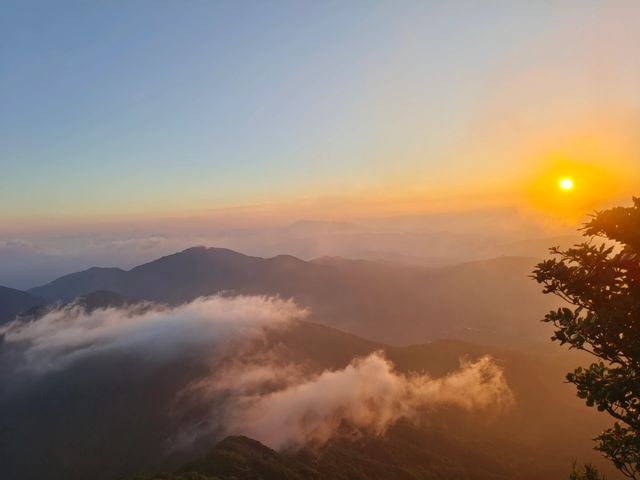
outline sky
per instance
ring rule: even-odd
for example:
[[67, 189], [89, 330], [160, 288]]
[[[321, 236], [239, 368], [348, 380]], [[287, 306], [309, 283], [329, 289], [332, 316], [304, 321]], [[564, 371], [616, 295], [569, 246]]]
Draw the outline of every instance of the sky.
[[[58, 226], [197, 216], [219, 211], [287, 212], [291, 218], [387, 215], [484, 206], [522, 205], [553, 214], [563, 209], [583, 212], [600, 204], [630, 197], [640, 183], [640, 2], [630, 1], [490, 1], [486, 2], [370, 1], [56, 1], [2, 1], [0, 20], [0, 232]], [[562, 175], [577, 179], [573, 197], [560, 194], [554, 186]]]

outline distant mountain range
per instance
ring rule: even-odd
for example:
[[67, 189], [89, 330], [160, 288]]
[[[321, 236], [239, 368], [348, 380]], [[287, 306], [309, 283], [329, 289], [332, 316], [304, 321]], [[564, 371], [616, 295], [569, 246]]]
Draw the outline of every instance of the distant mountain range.
[[175, 304], [186, 302], [201, 296], [220, 293], [276, 295], [294, 300], [311, 311], [311, 320], [380, 341], [403, 344], [446, 338], [457, 338], [482, 343], [512, 345], [546, 340], [548, 336], [538, 321], [546, 311], [557, 306], [557, 300], [541, 294], [537, 285], [528, 278], [536, 260], [528, 257], [506, 257], [439, 268], [427, 268], [371, 261], [351, 260], [335, 257], [306, 261], [284, 255], [268, 258], [248, 256], [226, 249], [194, 247], [128, 270], [116, 268], [94, 268], [64, 276], [50, 283], [29, 290], [28, 294], [52, 301], [68, 301], [95, 291], [110, 291], [128, 298]]
[[246, 224], [242, 222], [234, 226], [208, 218], [159, 225], [141, 224], [134, 233], [128, 230], [120, 231], [68, 232], [66, 236], [37, 234], [18, 240], [0, 235], [0, 284], [22, 289], [42, 284], [70, 272], [83, 270], [94, 265], [116, 265], [127, 269], [194, 245], [213, 245], [267, 258], [287, 253], [304, 260], [330, 256], [390, 262], [419, 266], [436, 267], [506, 256], [546, 257], [550, 246], [567, 247], [579, 241], [580, 237], [572, 227], [554, 227], [541, 223], [529, 214], [511, 209], [484, 209], [473, 211], [368, 219], [353, 223], [312, 220], [301, 220], [288, 224]]
[[[564, 374], [583, 359], [539, 345], [547, 336], [539, 318], [556, 305], [555, 299], [542, 295], [528, 276], [536, 261], [527, 257], [508, 257], [437, 268], [416, 267], [384, 262], [327, 257], [307, 262], [285, 254], [271, 258], [248, 256], [226, 249], [194, 247], [128, 270], [96, 267], [68, 275], [26, 292], [2, 288], [0, 294], [4, 323], [18, 316], [21, 321], [36, 322], [51, 310], [81, 307], [88, 312], [106, 308], [147, 308], [140, 301], [177, 305], [211, 294], [279, 295], [311, 310], [309, 321], [295, 321], [287, 328], [270, 330], [266, 339], [250, 347], [276, 356], [284, 364], [303, 366], [310, 373], [344, 368], [355, 358], [382, 350], [401, 373], [427, 373], [437, 378], [457, 369], [461, 358], [475, 359], [488, 353], [505, 368], [505, 377], [516, 398], [515, 408], [490, 421], [483, 416], [443, 410], [426, 426], [400, 422], [382, 436], [336, 439], [318, 448], [277, 452], [247, 437], [224, 437], [216, 430], [188, 451], [167, 450], [167, 440], [174, 437], [184, 419], [202, 412], [175, 412], [175, 395], [202, 375], [207, 352], [186, 351], [161, 363], [149, 362], [146, 352], [126, 351], [95, 356], [37, 380], [21, 380], [5, 391], [2, 386], [18, 346], [7, 346], [0, 337], [0, 475], [11, 480], [78, 480], [86, 478], [105, 480], [143, 474], [144, 479], [186, 480], [331, 479], [470, 479], [487, 480], [563, 478], [573, 458], [593, 462], [590, 439], [603, 427], [605, 419], [583, 406], [570, 387], [563, 383]], [[147, 476], [158, 469], [174, 473]]]

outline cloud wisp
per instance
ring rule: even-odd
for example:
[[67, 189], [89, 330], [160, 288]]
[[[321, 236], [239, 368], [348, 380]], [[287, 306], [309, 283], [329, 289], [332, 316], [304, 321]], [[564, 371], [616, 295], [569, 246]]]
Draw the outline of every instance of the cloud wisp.
[[304, 317], [306, 312], [290, 301], [260, 296], [239, 296], [233, 297], [213, 296], [200, 298], [190, 303], [171, 308], [149, 304], [143, 305], [138, 304], [124, 309], [113, 308], [101, 309], [88, 312], [78, 305], [52, 310], [36, 321], [26, 322], [16, 321], [0, 329], [0, 335], [6, 345], [21, 350], [23, 359], [19, 369], [36, 373], [62, 369], [83, 358], [101, 354], [134, 351], [142, 352], [149, 358], [183, 355], [192, 347], [210, 347], [258, 335], [266, 328], [285, 324], [290, 320]]

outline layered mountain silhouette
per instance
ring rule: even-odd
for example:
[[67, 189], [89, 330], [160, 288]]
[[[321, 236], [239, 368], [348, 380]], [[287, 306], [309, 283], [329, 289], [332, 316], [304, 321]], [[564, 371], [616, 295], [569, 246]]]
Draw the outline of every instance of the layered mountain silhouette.
[[[69, 308], [80, 308], [86, 313], [91, 313], [98, 309], [115, 308], [122, 308], [141, 304], [138, 301], [126, 298], [114, 292], [101, 290], [97, 290], [88, 294], [77, 297], [70, 301], [66, 302], [60, 300], [52, 301], [46, 301], [40, 298], [40, 303], [34, 307], [22, 311], [13, 317], [19, 320], [24, 321], [31, 321], [36, 320], [53, 310]], [[144, 305], [140, 305], [139, 308], [144, 308]]]
[[128, 270], [116, 268], [94, 268], [64, 276], [48, 284], [29, 290], [30, 294], [40, 296], [52, 301], [69, 301], [97, 290], [113, 292], [128, 298], [178, 304], [203, 296], [219, 293], [276, 295], [294, 299], [299, 305], [310, 308], [311, 320], [380, 341], [402, 344], [445, 338], [458, 338], [482, 343], [509, 344], [546, 340], [548, 336], [537, 320], [548, 310], [557, 306], [557, 300], [542, 295], [536, 285], [528, 277], [536, 260], [525, 257], [506, 257], [439, 268], [425, 268], [370, 261], [329, 258], [307, 261], [285, 255], [268, 258], [248, 256], [226, 249], [195, 247]]
[[[577, 361], [573, 357], [521, 353], [510, 350], [485, 347], [457, 341], [444, 341], [406, 347], [391, 347], [314, 323], [299, 321], [284, 329], [275, 329], [256, 348], [276, 353], [282, 361], [306, 366], [312, 371], [343, 368], [355, 357], [382, 350], [400, 372], [426, 372], [437, 377], [457, 369], [461, 358], [474, 359], [489, 353], [504, 367], [506, 378], [517, 399], [514, 408], [494, 418], [453, 410], [441, 410], [430, 423], [418, 426], [402, 421], [383, 436], [340, 437], [319, 448], [276, 452], [252, 440], [232, 437], [211, 450], [216, 441], [215, 432], [185, 452], [168, 447], [188, 412], [176, 413], [175, 395], [196, 378], [200, 367], [193, 363], [193, 352], [165, 364], [148, 364], [143, 353], [84, 361], [39, 383], [37, 389], [26, 388], [20, 396], [4, 398], [0, 415], [0, 462], [4, 479], [112, 479], [143, 473], [154, 479], [259, 479], [302, 478], [406, 479], [421, 478], [462, 479], [521, 479], [562, 478], [574, 457], [594, 461], [590, 440], [602, 426], [604, 421], [575, 398], [572, 388], [562, 383], [563, 372]], [[148, 473], [161, 470], [177, 472], [161, 476]]]
[[277, 452], [250, 438], [239, 436], [225, 438], [208, 454], [183, 466], [174, 473], [135, 477], [135, 480], [326, 480], [367, 480], [371, 479], [394, 480], [444, 479], [449, 480], [487, 480], [537, 479], [536, 472], [518, 472], [516, 468], [505, 465], [505, 459], [488, 450], [464, 443], [439, 431], [419, 430], [406, 423], [393, 427], [384, 437], [369, 437], [357, 441], [341, 440], [334, 441], [318, 449], [308, 449], [292, 452]]
[[32, 308], [47, 303], [45, 299], [29, 293], [6, 287], [0, 286], [0, 325], [1, 325], [14, 319], [20, 313]]
[[419, 429], [406, 422], [401, 422], [390, 429], [384, 436], [362, 438], [357, 440], [337, 439], [320, 448], [295, 451], [277, 452], [252, 439], [242, 436], [228, 437], [215, 446], [207, 455], [183, 465], [176, 472], [137, 476], [131, 480], [381, 480], [539, 480], [545, 478], [563, 478], [562, 474], [555, 474], [543, 464], [531, 465], [525, 460], [527, 453], [518, 451], [517, 447], [507, 454], [490, 440], [469, 442], [435, 429]]
[[[21, 381], [0, 394], [0, 461], [3, 478], [25, 480], [46, 478], [54, 480], [134, 478], [176, 480], [321, 479], [519, 479], [562, 478], [573, 460], [595, 461], [590, 442], [607, 421], [580, 403], [571, 387], [563, 383], [564, 375], [582, 359], [535, 345], [547, 336], [538, 320], [556, 301], [542, 295], [528, 277], [535, 260], [527, 257], [508, 257], [439, 268], [430, 268], [330, 257], [309, 261], [283, 255], [270, 258], [251, 257], [226, 249], [195, 247], [128, 270], [97, 267], [65, 276], [27, 292], [9, 291], [5, 318], [34, 322], [51, 310], [81, 308], [88, 312], [113, 307], [132, 311], [153, 303], [178, 305], [209, 294], [275, 295], [291, 299], [311, 312], [308, 321], [295, 321], [286, 328], [275, 329], [241, 355], [269, 354], [284, 364], [301, 366], [310, 373], [344, 368], [354, 359], [381, 350], [400, 372], [442, 376], [459, 368], [461, 358], [473, 360], [489, 353], [504, 368], [506, 379], [515, 396], [515, 407], [494, 418], [445, 409], [423, 426], [401, 421], [382, 436], [339, 437], [322, 446], [277, 452], [247, 437], [224, 437], [225, 432], [214, 429], [185, 451], [169, 448], [185, 422], [201, 419], [202, 411], [176, 410], [176, 395], [201, 376], [210, 351], [189, 351], [161, 362], [149, 362], [146, 351], [105, 352], [33, 381]], [[13, 347], [0, 342], [0, 360], [13, 361]], [[508, 344], [523, 347], [518, 350], [504, 347]]]

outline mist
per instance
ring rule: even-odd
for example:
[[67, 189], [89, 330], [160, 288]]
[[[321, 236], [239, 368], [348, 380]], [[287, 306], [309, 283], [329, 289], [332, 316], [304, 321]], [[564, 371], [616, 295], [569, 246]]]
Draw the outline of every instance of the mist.
[[[75, 383], [78, 367], [94, 382], [110, 382], [108, 377], [101, 380], [102, 368], [124, 359], [133, 359], [129, 369], [145, 371], [176, 365], [185, 372], [191, 372], [185, 365], [198, 365], [185, 379], [188, 383], [181, 388], [175, 388], [169, 402], [171, 409], [186, 412], [201, 411], [195, 422], [186, 420], [190, 414], [181, 414], [166, 449], [190, 449], [201, 437], [240, 434], [250, 436], [276, 449], [322, 444], [337, 436], [352, 436], [366, 433], [381, 435], [399, 419], [408, 419], [419, 424], [443, 405], [469, 410], [501, 411], [513, 403], [513, 397], [500, 367], [488, 356], [473, 362], [463, 361], [459, 370], [439, 379], [425, 374], [402, 374], [380, 351], [353, 360], [345, 368], [318, 372], [301, 363], [292, 363], [279, 354], [277, 345], [268, 345], [266, 338], [269, 331], [285, 329], [309, 314], [289, 300], [260, 296], [210, 296], [172, 308], [145, 302], [122, 308], [105, 308], [89, 312], [75, 303], [53, 309], [37, 320], [12, 322], [0, 330], [3, 381], [8, 395], [15, 401], [20, 401], [20, 379], [29, 378], [32, 386], [54, 377], [60, 385]], [[86, 370], [97, 364], [96, 372]]]
[[26, 322], [18, 320], [0, 328], [0, 335], [7, 347], [19, 351], [22, 361], [15, 366], [18, 371], [44, 374], [49, 371], [62, 369], [88, 356], [113, 355], [128, 351], [135, 351], [150, 360], [183, 355], [188, 348], [213, 348], [220, 344], [260, 335], [265, 328], [274, 327], [305, 316], [306, 312], [290, 301], [260, 296], [213, 296], [199, 298], [189, 303], [172, 308], [148, 303], [140, 303], [124, 309], [112, 308], [98, 309], [88, 313], [81, 305], [73, 304], [54, 309], [35, 321]]
[[[399, 419], [408, 419], [421, 425], [442, 406], [453, 406], [468, 410], [488, 410], [495, 414], [512, 405], [514, 399], [501, 369], [488, 355], [474, 362], [462, 362], [460, 369], [444, 377], [435, 379], [427, 375], [414, 374], [408, 375], [397, 372], [392, 362], [386, 359], [383, 352], [376, 352], [364, 357], [355, 359], [344, 369], [330, 370], [308, 377], [296, 375], [293, 368], [283, 369], [274, 365], [267, 366], [263, 363], [227, 370], [207, 386], [209, 390], [206, 394], [213, 396], [225, 394], [233, 399], [232, 404], [224, 416], [224, 426], [227, 434], [246, 435], [276, 449], [323, 444], [337, 436], [382, 435]], [[287, 384], [264, 394], [265, 385], [283, 383]], [[202, 389], [196, 389], [197, 394], [203, 394]]]
[[218, 215], [160, 221], [145, 220], [135, 226], [114, 224], [108, 228], [69, 226], [64, 236], [57, 231], [0, 231], [0, 262], [4, 265], [0, 275], [0, 285], [21, 289], [34, 287], [71, 272], [95, 266], [113, 266], [127, 269], [165, 255], [197, 245], [223, 247], [258, 256], [293, 255], [306, 260], [327, 256], [342, 256], [350, 258], [390, 261], [405, 264], [435, 267], [505, 255], [543, 257], [549, 244], [570, 245], [576, 238], [566, 226], [549, 223], [524, 210], [504, 207], [418, 214], [340, 219], [324, 216], [301, 220], [293, 216], [266, 222], [250, 217], [231, 225]]

